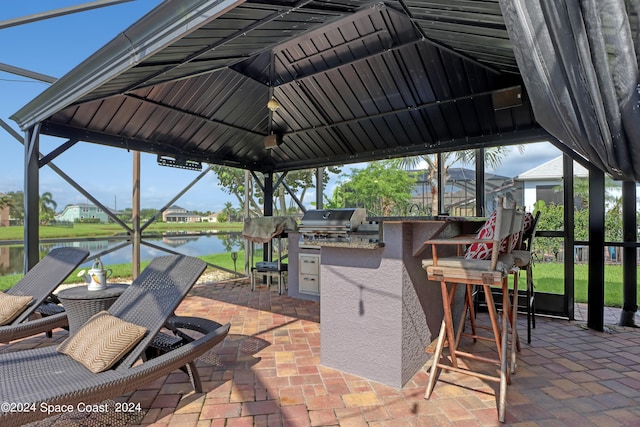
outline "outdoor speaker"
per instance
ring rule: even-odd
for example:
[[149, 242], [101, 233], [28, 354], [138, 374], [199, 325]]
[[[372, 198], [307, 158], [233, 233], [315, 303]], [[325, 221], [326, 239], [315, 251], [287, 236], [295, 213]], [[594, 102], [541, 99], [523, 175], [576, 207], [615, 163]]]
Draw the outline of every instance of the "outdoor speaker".
[[508, 88], [494, 91], [492, 94], [492, 99], [494, 107], [494, 110], [498, 110], [522, 106], [522, 91], [521, 86], [516, 86], [514, 87]]

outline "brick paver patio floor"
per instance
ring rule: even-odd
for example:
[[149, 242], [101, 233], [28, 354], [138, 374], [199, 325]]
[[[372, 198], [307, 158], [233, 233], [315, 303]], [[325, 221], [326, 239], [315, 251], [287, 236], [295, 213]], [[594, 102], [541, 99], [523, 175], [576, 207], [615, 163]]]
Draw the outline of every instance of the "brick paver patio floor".
[[[53, 417], [37, 424], [46, 426], [81, 425], [140, 425], [197, 427], [274, 426], [343, 426], [347, 427], [450, 426], [497, 426], [496, 384], [449, 372], [443, 372], [429, 401], [423, 399], [428, 376], [427, 369], [421, 369], [401, 390], [320, 365], [320, 304], [278, 295], [264, 287], [251, 293], [247, 280], [197, 284], [179, 308], [178, 314], [200, 316], [233, 326], [225, 342], [197, 360], [205, 393], [195, 394], [192, 390], [187, 375], [177, 371], [117, 400], [140, 403], [141, 412], [119, 418], [115, 413]], [[570, 321], [538, 316], [531, 345], [523, 341], [516, 373], [508, 390], [506, 426], [640, 426], [640, 329], [613, 326], [619, 317], [619, 310], [607, 309], [608, 332], [602, 333], [587, 329], [582, 320]], [[0, 346], [0, 351], [10, 351], [61, 342], [68, 334], [60, 329], [51, 340], [40, 336]], [[521, 335], [525, 336], [526, 320], [522, 314], [519, 319]], [[586, 316], [585, 307], [577, 307], [575, 316]], [[462, 339], [462, 348], [481, 344]]]

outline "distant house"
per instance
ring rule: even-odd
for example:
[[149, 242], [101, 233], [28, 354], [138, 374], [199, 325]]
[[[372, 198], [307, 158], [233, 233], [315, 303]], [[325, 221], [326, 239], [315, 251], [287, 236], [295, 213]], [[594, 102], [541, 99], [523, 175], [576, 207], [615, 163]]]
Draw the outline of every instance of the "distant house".
[[207, 216], [202, 217], [201, 220], [201, 221], [206, 222], [218, 222], [218, 218], [219, 212], [215, 212], [217, 213], [213, 213]]
[[173, 205], [165, 210], [162, 214], [162, 218], [164, 222], [175, 222], [179, 223], [196, 222], [202, 221], [200, 216], [185, 209], [175, 205]]
[[[514, 178], [514, 181], [523, 182], [524, 194], [524, 206], [529, 211], [533, 211], [534, 205], [538, 200], [542, 200], [548, 204], [552, 203], [563, 204], [563, 156], [561, 155], [553, 159], [522, 173]], [[574, 177], [585, 178], [589, 176], [588, 170], [576, 162], [573, 162], [573, 173]]]
[[108, 217], [106, 213], [95, 205], [87, 204], [78, 204], [74, 205], [69, 205], [65, 207], [62, 213], [55, 215], [55, 220], [60, 221], [77, 222], [88, 219], [97, 219], [102, 223], [108, 222]]

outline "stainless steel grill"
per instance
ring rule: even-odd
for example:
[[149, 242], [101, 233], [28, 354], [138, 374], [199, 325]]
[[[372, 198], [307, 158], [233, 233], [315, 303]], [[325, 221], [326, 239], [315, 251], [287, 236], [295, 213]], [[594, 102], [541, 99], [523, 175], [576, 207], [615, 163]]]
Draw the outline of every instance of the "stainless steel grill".
[[347, 208], [343, 209], [328, 209], [310, 210], [305, 213], [301, 221], [299, 228], [300, 233], [305, 237], [314, 239], [347, 237], [350, 232], [357, 231], [358, 227], [366, 221], [366, 210], [363, 208]]

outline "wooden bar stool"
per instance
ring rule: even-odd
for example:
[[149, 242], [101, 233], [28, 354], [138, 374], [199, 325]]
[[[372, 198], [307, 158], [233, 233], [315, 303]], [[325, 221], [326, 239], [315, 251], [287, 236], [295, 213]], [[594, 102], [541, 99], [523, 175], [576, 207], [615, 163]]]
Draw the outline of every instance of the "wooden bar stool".
[[[509, 300], [508, 283], [509, 273], [515, 269], [513, 258], [508, 256], [517, 232], [522, 228], [523, 211], [516, 208], [516, 204], [499, 198], [496, 211], [493, 235], [489, 238], [480, 239], [467, 236], [429, 240], [425, 243], [432, 246], [432, 259], [422, 261], [429, 280], [439, 282], [441, 286], [444, 314], [429, 376], [429, 380], [424, 399], [429, 398], [435, 386], [441, 369], [474, 376], [481, 379], [500, 383], [499, 394], [498, 414], [500, 422], [504, 422], [506, 407], [506, 391], [509, 380], [509, 358], [514, 363], [517, 339], [517, 330], [515, 321], [511, 326], [511, 357], [508, 357], [508, 341], [509, 319], [515, 320], [515, 310], [511, 309], [513, 303]], [[471, 338], [478, 339], [488, 339], [494, 343], [497, 351], [497, 357], [493, 358], [459, 350], [459, 344], [467, 312], [471, 312]], [[439, 245], [459, 245], [474, 243], [491, 244], [491, 258], [482, 260], [459, 257], [438, 258], [437, 249]], [[485, 293], [491, 325], [491, 337], [486, 337], [477, 333], [471, 297], [471, 292], [474, 285], [481, 286]], [[462, 367], [457, 358], [464, 358], [499, 366], [499, 373], [493, 375]], [[454, 326], [452, 306], [458, 286], [466, 292], [462, 314], [456, 330]], [[502, 291], [502, 302], [503, 312], [501, 325], [491, 291], [491, 287], [500, 287]], [[506, 240], [506, 253], [498, 261], [501, 241]], [[446, 341], [448, 345], [448, 363], [444, 363], [443, 356]], [[513, 296], [517, 298], [517, 291]]]

